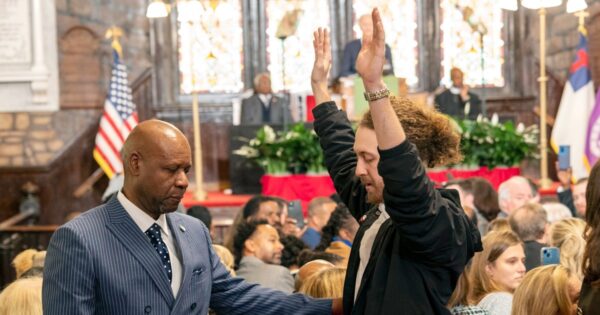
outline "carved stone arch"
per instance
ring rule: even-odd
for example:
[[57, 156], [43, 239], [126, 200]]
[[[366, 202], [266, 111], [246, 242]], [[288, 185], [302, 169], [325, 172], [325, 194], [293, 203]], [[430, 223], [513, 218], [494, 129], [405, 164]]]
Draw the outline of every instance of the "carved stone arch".
[[63, 36], [59, 39], [59, 45], [61, 56], [59, 64], [60, 74], [60, 87], [61, 109], [74, 108], [102, 108], [103, 101], [105, 92], [101, 85], [102, 81], [101, 50], [100, 52], [101, 39], [94, 31], [85, 26], [77, 25], [67, 30]]

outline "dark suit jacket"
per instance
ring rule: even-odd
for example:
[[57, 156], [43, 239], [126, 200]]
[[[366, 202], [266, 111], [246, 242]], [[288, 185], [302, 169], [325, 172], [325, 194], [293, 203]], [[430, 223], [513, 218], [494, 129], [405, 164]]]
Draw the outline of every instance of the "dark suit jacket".
[[212, 248], [208, 231], [202, 222], [187, 215], [176, 213], [167, 214], [167, 220], [181, 256], [182, 270], [182, 281], [177, 297], [174, 296], [160, 259], [147, 237], [129, 216], [115, 196], [105, 204], [90, 210], [59, 228], [51, 239], [45, 264], [43, 288], [43, 306], [44, 314], [156, 314], [208, 314], [208, 307], [225, 314], [331, 314], [331, 304], [330, 300], [314, 300], [298, 294], [290, 295], [246, 283], [240, 278], [232, 278]]
[[[344, 51], [342, 65], [339, 76], [347, 76], [352, 75], [357, 73], [355, 66], [356, 60], [359, 52], [362, 46], [360, 39], [356, 39], [345, 45]], [[393, 65], [391, 51], [390, 47], [386, 43], [386, 47], [385, 56], [387, 61], [391, 67], [390, 73], [393, 74]]]
[[241, 124], [246, 125], [280, 124], [284, 124], [284, 116], [286, 123], [292, 123], [292, 118], [288, 104], [285, 99], [273, 93], [268, 105], [270, 108], [270, 119], [267, 121], [263, 120], [263, 108], [265, 105], [256, 93], [249, 98], [242, 100], [242, 105]]
[[572, 191], [571, 189], [568, 189], [561, 192], [557, 192], [557, 197], [558, 195], [559, 202], [568, 207], [573, 217], [578, 217], [578, 215], [575, 207], [573, 198]]
[[525, 248], [525, 252], [526, 258], [525, 262], [526, 270], [529, 271], [532, 269], [541, 265], [541, 251], [542, 247], [546, 246], [546, 245], [539, 243], [535, 241], [524, 241]]
[[470, 98], [469, 101], [470, 107], [469, 112], [465, 116], [465, 107], [467, 102], [462, 101], [460, 95], [454, 94], [448, 89], [439, 94], [435, 98], [435, 104], [439, 111], [447, 115], [455, 117], [462, 118], [476, 119], [478, 115], [482, 113], [481, 108], [481, 101], [477, 95], [471, 92], [467, 92]]

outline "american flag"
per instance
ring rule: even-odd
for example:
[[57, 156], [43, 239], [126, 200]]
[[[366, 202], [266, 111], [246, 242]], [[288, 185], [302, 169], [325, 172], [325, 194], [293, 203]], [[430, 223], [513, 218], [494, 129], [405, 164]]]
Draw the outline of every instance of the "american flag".
[[99, 129], [95, 141], [94, 158], [110, 179], [116, 174], [121, 173], [123, 168], [120, 152], [125, 140], [131, 131], [138, 124], [138, 118], [135, 105], [132, 100], [131, 90], [128, 85], [126, 66], [120, 63], [119, 53], [113, 48], [113, 55], [114, 59], [108, 95], [108, 97], [105, 101], [103, 117], [101, 117]]

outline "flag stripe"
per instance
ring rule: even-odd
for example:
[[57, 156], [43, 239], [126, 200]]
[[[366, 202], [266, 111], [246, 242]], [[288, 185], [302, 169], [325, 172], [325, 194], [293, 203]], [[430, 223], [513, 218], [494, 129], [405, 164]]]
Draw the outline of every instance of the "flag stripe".
[[121, 172], [123, 167], [120, 155], [121, 150], [126, 138], [138, 122], [138, 118], [135, 105], [132, 101], [131, 90], [128, 85], [126, 67], [121, 63], [114, 46], [113, 49], [113, 62], [109, 87], [108, 96], [104, 104], [104, 112], [101, 118], [98, 131], [95, 142], [95, 148], [93, 154], [94, 158], [110, 179], [117, 173]]

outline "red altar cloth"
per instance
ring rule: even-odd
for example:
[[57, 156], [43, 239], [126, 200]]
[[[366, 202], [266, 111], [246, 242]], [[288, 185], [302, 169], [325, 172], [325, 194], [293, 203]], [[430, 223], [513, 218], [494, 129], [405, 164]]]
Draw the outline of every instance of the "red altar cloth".
[[474, 177], [482, 177], [490, 181], [496, 190], [501, 183], [513, 176], [520, 175], [520, 169], [516, 167], [498, 167], [490, 170], [486, 167], [480, 167], [482, 168], [470, 170], [449, 169], [438, 171], [428, 171], [429, 178], [439, 184], [440, 184], [449, 180], [447, 174], [451, 174], [456, 179]]
[[185, 208], [188, 208], [195, 205], [200, 205], [204, 206], [208, 208], [217, 207], [240, 207], [244, 205], [253, 195], [239, 195], [225, 194], [219, 191], [213, 192], [207, 192], [207, 199], [202, 201], [194, 199], [193, 191], [187, 191], [184, 195], [182, 202]]
[[329, 175], [311, 175], [300, 174], [296, 175], [286, 175], [282, 176], [264, 175], [260, 181], [262, 185], [262, 194], [276, 196], [289, 200], [301, 200], [303, 212], [306, 218], [308, 204], [312, 198], [319, 196], [329, 196], [336, 192], [333, 183]]

